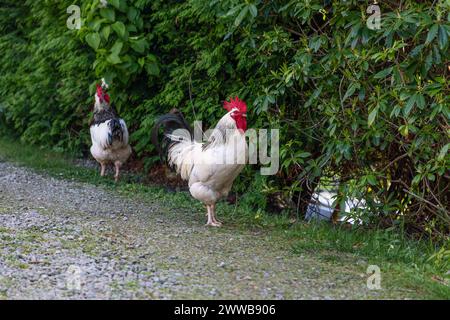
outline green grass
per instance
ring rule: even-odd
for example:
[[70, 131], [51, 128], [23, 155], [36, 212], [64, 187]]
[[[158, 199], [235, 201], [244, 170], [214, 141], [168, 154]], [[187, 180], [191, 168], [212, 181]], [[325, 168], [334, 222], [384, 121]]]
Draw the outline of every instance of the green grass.
[[[256, 210], [240, 205], [231, 205], [221, 202], [218, 208], [221, 216], [225, 218], [227, 228], [235, 228], [265, 232], [273, 236], [283, 246], [291, 248], [297, 254], [312, 253], [331, 264], [340, 263], [347, 257], [352, 261], [362, 259], [368, 264], [378, 265], [389, 280], [390, 284], [409, 288], [417, 293], [419, 297], [430, 299], [450, 299], [449, 275], [450, 265], [449, 242], [439, 246], [426, 241], [414, 241], [403, 236], [397, 230], [371, 230], [360, 228], [348, 228], [341, 226], [333, 226], [325, 222], [305, 223], [307, 222], [292, 223], [287, 215], [274, 216], [260, 210]], [[169, 193], [164, 187], [147, 185], [136, 182], [143, 180], [141, 175], [125, 175], [120, 183], [114, 183], [111, 177], [107, 179], [100, 177], [97, 170], [75, 166], [72, 157], [40, 148], [24, 145], [14, 140], [2, 138], [0, 142], [0, 159], [5, 160], [29, 167], [35, 170], [55, 177], [89, 183], [100, 186], [105, 186], [125, 196], [139, 197], [144, 200], [161, 203], [168, 213], [173, 209], [184, 209], [188, 212], [204, 212], [203, 206], [186, 192]]]

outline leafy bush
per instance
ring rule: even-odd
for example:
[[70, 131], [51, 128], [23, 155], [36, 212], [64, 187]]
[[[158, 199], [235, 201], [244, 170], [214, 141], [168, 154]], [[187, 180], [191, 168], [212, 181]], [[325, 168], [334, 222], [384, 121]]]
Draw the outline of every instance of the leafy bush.
[[[80, 31], [68, 30], [65, 23], [69, 1], [26, 1], [24, 5], [8, 0], [1, 11], [0, 61], [1, 65], [0, 96], [8, 126], [14, 128], [25, 141], [69, 150], [86, 151], [88, 144], [86, 125], [95, 81], [104, 76], [112, 85], [112, 100], [130, 125], [133, 145], [139, 156], [153, 163], [155, 159], [149, 133], [156, 115], [176, 107], [184, 111], [190, 120], [203, 119], [206, 126], [212, 125], [223, 113], [219, 103], [231, 95], [238, 95], [249, 103], [249, 121], [254, 128], [281, 128], [281, 169], [277, 176], [259, 179], [256, 184], [272, 203], [280, 198], [294, 210], [304, 213], [313, 191], [323, 181], [336, 180], [340, 185], [335, 204], [337, 213], [348, 198], [364, 199], [370, 210], [353, 212], [361, 219], [379, 227], [393, 226], [441, 238], [449, 235], [449, 130], [448, 38], [450, 31], [448, 1], [393, 1], [381, 3], [382, 23], [380, 31], [367, 28], [367, 1], [295, 0], [291, 1], [191, 0], [184, 1], [110, 0], [107, 8], [101, 8], [98, 1], [81, 1], [83, 25]], [[248, 168], [235, 188], [242, 193], [254, 179], [254, 168]], [[246, 202], [263, 203], [260, 197], [246, 196]]]
[[23, 140], [31, 143], [49, 145], [62, 150], [79, 151], [87, 141], [88, 134], [85, 129], [89, 107], [86, 84], [92, 82], [94, 78], [89, 67], [93, 61], [93, 55], [78, 40], [75, 33], [68, 30], [66, 24], [67, 16], [65, 12], [71, 1], [26, 1], [25, 4], [7, 0], [2, 6], [0, 13], [1, 25], [0, 49], [2, 53], [0, 59], [3, 77], [0, 83], [0, 93], [8, 121], [13, 129], [18, 132]]

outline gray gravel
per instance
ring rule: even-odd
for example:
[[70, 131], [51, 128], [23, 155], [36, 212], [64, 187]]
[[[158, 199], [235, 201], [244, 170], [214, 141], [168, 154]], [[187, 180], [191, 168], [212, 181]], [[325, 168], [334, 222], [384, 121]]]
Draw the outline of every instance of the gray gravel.
[[366, 288], [366, 263], [345, 257], [340, 264], [327, 262], [309, 253], [294, 255], [286, 242], [268, 233], [241, 231], [231, 227], [218, 229], [204, 227], [204, 217], [197, 212], [172, 211], [159, 205], [137, 198], [126, 198], [92, 185], [52, 178], [9, 163], [0, 162], [0, 299], [225, 299], [315, 299], [408, 298], [411, 293], [396, 289], [373, 291]]

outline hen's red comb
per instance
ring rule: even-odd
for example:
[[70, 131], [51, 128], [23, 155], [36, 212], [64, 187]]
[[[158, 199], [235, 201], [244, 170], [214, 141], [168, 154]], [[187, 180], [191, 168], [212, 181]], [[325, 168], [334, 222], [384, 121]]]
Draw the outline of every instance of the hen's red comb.
[[103, 89], [101, 85], [97, 84], [97, 95], [99, 98], [101, 103], [104, 99], [108, 104], [110, 103], [110, 99], [109, 95], [103, 92]]
[[246, 113], [247, 111], [247, 106], [245, 102], [241, 100], [236, 96], [234, 99], [232, 98], [231, 97], [229, 102], [227, 101], [224, 102], [224, 107], [227, 111], [231, 111], [233, 108], [237, 108], [241, 113]]

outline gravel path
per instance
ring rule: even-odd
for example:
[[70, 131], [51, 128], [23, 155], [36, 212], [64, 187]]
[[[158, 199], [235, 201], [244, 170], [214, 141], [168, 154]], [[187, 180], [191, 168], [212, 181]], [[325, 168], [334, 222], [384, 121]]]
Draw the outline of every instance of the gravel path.
[[0, 299], [224, 299], [281, 299], [404, 298], [408, 295], [399, 289], [372, 291], [366, 288], [366, 262], [343, 258], [340, 264], [327, 262], [309, 253], [295, 256], [284, 242], [271, 235], [237, 230], [232, 227], [219, 229], [204, 227], [199, 213], [173, 212], [155, 203], [122, 197], [104, 189], [92, 185], [48, 177], [9, 163], [0, 162]]

